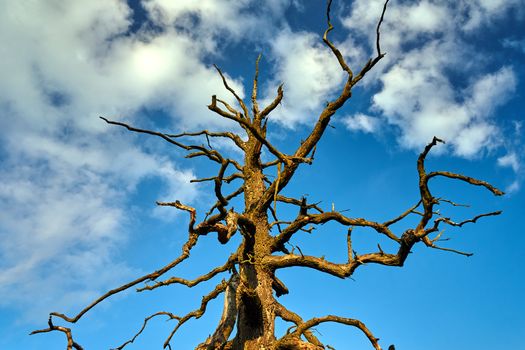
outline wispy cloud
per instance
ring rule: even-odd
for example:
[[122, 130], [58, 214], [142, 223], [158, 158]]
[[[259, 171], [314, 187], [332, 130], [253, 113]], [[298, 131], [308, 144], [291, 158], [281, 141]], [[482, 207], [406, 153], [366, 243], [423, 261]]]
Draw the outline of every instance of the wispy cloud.
[[[383, 65], [373, 73], [382, 86], [373, 96], [373, 111], [381, 113], [387, 122], [399, 128], [399, 143], [406, 148], [419, 149], [435, 135], [448, 141], [450, 148], [456, 155], [469, 158], [479, 156], [485, 151], [501, 146], [501, 130], [497, 121], [497, 108], [507, 102], [515, 90], [517, 82], [516, 74], [510, 65], [494, 69], [488, 68], [484, 61], [483, 52], [477, 52], [475, 45], [464, 40], [465, 35], [497, 19], [505, 11], [517, 5], [516, 1], [498, 2], [498, 7], [487, 1], [457, 2], [414, 1], [391, 7], [383, 28], [382, 45], [388, 54]], [[372, 3], [357, 0], [352, 6], [350, 15], [342, 22], [357, 29], [359, 35], [368, 35], [371, 49], [375, 37], [373, 29], [377, 17], [371, 14]], [[373, 6], [380, 6], [381, 1], [374, 1]]]
[[[179, 31], [168, 24], [161, 32], [142, 31], [130, 33], [131, 11], [124, 2], [96, 0], [76, 2], [31, 2], [5, 1], [0, 4], [0, 39], [3, 43], [0, 67], [0, 125], [4, 131], [0, 137], [3, 152], [0, 173], [0, 254], [2, 258], [0, 273], [0, 307], [16, 307], [30, 317], [45, 319], [43, 313], [55, 308], [65, 310], [78, 305], [132, 273], [132, 269], [117, 259], [113, 251], [125, 242], [129, 227], [125, 212], [128, 205], [126, 199], [145, 178], [157, 177], [164, 184], [163, 199], [191, 202], [200, 194], [188, 181], [195, 175], [167, 158], [145, 151], [133, 142], [134, 138], [108, 126], [96, 117], [100, 113], [131, 122], [141, 108], [164, 109], [172, 118], [168, 124], [180, 127], [195, 127], [221, 123], [220, 119], [207, 113], [206, 107], [212, 94], [224, 91], [222, 83], [214, 70], [202, 61], [203, 54], [210, 51], [209, 42], [193, 41], [189, 31]], [[235, 36], [243, 24], [225, 18], [230, 27], [220, 28]], [[160, 4], [155, 10], [156, 16], [169, 11]], [[240, 82], [231, 78], [231, 84], [242, 93]], [[46, 299], [34, 297], [45, 290]], [[211, 29], [218, 22], [202, 24]]]
[[357, 113], [357, 114], [343, 118], [342, 121], [345, 126], [350, 130], [355, 131], [361, 131], [367, 133], [372, 133], [377, 132], [381, 121], [377, 118], [366, 115], [361, 113]]
[[525, 39], [520, 40], [505, 38], [502, 42], [503, 46], [506, 47], [518, 50], [525, 54]]
[[[226, 54], [225, 40], [269, 48], [266, 59], [275, 65], [273, 87], [261, 92], [269, 99], [274, 97], [276, 84], [285, 83], [285, 100], [270, 119], [288, 127], [311, 121], [341, 84], [343, 75], [333, 56], [320, 41], [319, 34], [292, 31], [283, 15], [289, 6], [302, 6], [297, 0], [185, 1], [147, 0], [142, 2], [149, 20], [158, 31], [146, 26], [132, 32], [132, 11], [124, 1], [89, 0], [69, 1], [8, 1], [0, 2], [0, 76], [0, 141], [2, 161], [0, 172], [0, 307], [19, 305], [19, 309], [49, 311], [51, 304], [67, 309], [90, 298], [100, 290], [132, 273], [132, 269], [118, 260], [113, 253], [117, 246], [126, 242], [126, 199], [144, 179], [155, 177], [162, 181], [166, 199], [192, 201], [200, 195], [197, 189], [187, 185], [194, 172], [169, 159], [140, 148], [129, 135], [125, 136], [97, 119], [100, 114], [132, 122], [150, 123], [139, 113], [143, 109], [163, 110], [168, 117], [168, 126], [174, 129], [191, 129], [214, 126], [230, 128], [230, 124], [208, 112], [206, 106], [214, 93], [229, 98], [218, 75], [207, 62]], [[399, 127], [399, 143], [416, 149], [436, 134], [450, 141], [452, 151], [461, 156], [472, 157], [500, 144], [502, 130], [495, 119], [497, 109], [516, 88], [516, 74], [511, 66], [478, 69], [479, 53], [458, 34], [473, 32], [495, 20], [519, 1], [477, 1], [451, 2], [419, 1], [397, 4], [390, 9], [383, 30], [383, 44], [388, 56], [366, 80], [369, 87], [380, 81], [381, 87], [372, 97], [373, 109], [370, 113], [353, 115], [343, 120], [349, 129], [375, 132], [386, 123]], [[339, 43], [351, 62], [362, 64], [374, 46], [373, 35], [383, 0], [366, 1], [356, 0], [343, 23], [361, 29]], [[244, 97], [243, 79], [230, 77], [230, 84]], [[500, 165], [518, 169], [510, 154], [500, 158]], [[49, 299], [35, 298], [35, 292], [43, 290]], [[458, 90], [455, 79], [465, 79]], [[155, 210], [154, 215], [166, 215]]]
[[306, 123], [315, 119], [320, 109], [333, 94], [335, 88], [339, 86], [343, 80], [342, 72], [336, 60], [333, 56], [319, 40], [319, 36], [312, 33], [302, 32], [294, 32], [287, 29], [280, 32], [271, 44], [271, 53], [276, 66], [274, 74], [278, 80], [266, 93], [267, 97], [263, 103], [268, 103], [275, 97], [276, 85], [284, 82], [284, 97], [281, 105], [270, 117], [272, 121], [291, 128], [298, 123]]
[[506, 155], [501, 157], [497, 159], [498, 165], [499, 165], [503, 167], [508, 167], [512, 168], [517, 173], [520, 169], [520, 165], [517, 154], [515, 153], [510, 153]]

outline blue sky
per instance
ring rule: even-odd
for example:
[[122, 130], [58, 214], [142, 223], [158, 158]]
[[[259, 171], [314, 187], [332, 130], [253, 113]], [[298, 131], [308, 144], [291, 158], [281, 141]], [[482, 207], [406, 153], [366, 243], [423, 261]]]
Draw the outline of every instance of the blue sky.
[[[285, 150], [297, 146], [324, 105], [342, 87], [343, 73], [320, 39], [325, 26], [325, 4], [321, 1], [276, 0], [239, 0], [33, 1], [0, 1], [0, 240], [0, 349], [66, 349], [63, 334], [27, 335], [32, 329], [45, 327], [50, 310], [73, 314], [106, 290], [160, 267], [176, 257], [185, 238], [186, 216], [154, 206], [155, 200], [179, 200], [202, 210], [212, 201], [208, 186], [189, 184], [190, 179], [217, 171], [206, 162], [183, 159], [183, 153], [153, 138], [135, 135], [101, 122], [99, 114], [146, 128], [170, 131], [238, 130], [206, 109], [212, 94], [231, 100], [211, 64], [220, 65], [238, 92], [248, 96], [256, 56], [261, 53], [261, 101], [271, 100], [279, 83], [284, 82], [285, 97], [281, 106], [270, 116], [270, 139]], [[468, 208], [441, 205], [439, 211], [460, 221], [484, 212], [504, 210], [501, 216], [487, 218], [459, 230], [447, 229], [445, 246], [475, 253], [470, 258], [417, 246], [402, 269], [367, 265], [345, 282], [298, 268], [279, 274], [291, 291], [281, 302], [306, 318], [333, 313], [363, 320], [387, 348], [392, 342], [401, 350], [525, 348], [521, 339], [525, 329], [523, 230], [525, 39], [525, 11], [519, 0], [391, 1], [382, 29], [382, 47], [387, 55], [354, 91], [353, 97], [335, 118], [318, 147], [315, 164], [302, 168], [284, 192], [318, 202], [325, 208], [349, 209], [345, 214], [379, 221], [397, 216], [418, 200], [416, 157], [434, 135], [446, 140], [428, 159], [428, 168], [459, 172], [486, 180], [508, 193], [496, 199], [488, 191], [439, 178], [431, 187], [437, 196], [472, 205]], [[129, 292], [101, 304], [73, 327], [76, 340], [88, 350], [115, 347], [133, 335], [146, 315], [163, 309], [180, 315], [199, 306], [200, 296], [215, 286], [211, 283], [193, 290], [175, 286], [145, 293]], [[333, 39], [356, 72], [373, 53], [375, 29], [382, 1], [333, 1]], [[327, 225], [311, 234], [301, 234], [295, 242], [304, 251], [336, 260], [344, 258], [345, 229]], [[174, 275], [193, 277], [224, 261], [238, 239], [220, 247], [212, 236], [205, 238], [189, 262], [172, 271]], [[174, 349], [190, 349], [205, 339], [216, 323], [223, 303], [218, 299], [202, 319], [185, 325], [174, 339]], [[370, 347], [362, 335], [343, 326], [319, 326], [320, 339], [338, 349]], [[173, 324], [157, 319], [131, 349], [160, 349]], [[356, 251], [374, 250], [381, 238], [365, 230], [355, 230]], [[214, 147], [236, 156], [230, 144], [216, 142]]]

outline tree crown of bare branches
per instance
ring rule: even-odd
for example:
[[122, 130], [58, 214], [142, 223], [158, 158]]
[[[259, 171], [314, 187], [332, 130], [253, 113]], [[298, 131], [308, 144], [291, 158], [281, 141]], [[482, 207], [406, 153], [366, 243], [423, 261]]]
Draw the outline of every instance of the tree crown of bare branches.
[[[229, 84], [223, 72], [215, 66], [227, 91], [232, 95], [238, 106], [234, 106], [214, 95], [208, 108], [219, 116], [234, 121], [246, 132], [247, 140], [232, 132], [214, 132], [206, 130], [191, 133], [169, 134], [135, 127], [128, 124], [100, 117], [109, 124], [123, 127], [133, 132], [156, 136], [187, 152], [186, 158], [203, 157], [218, 165], [219, 170], [216, 176], [192, 180], [196, 182], [212, 182], [216, 199], [201, 222], [197, 222], [196, 209], [180, 202], [156, 202], [160, 206], [167, 206], [189, 213], [188, 238], [182, 247], [181, 254], [163, 267], [107, 292], [72, 317], [56, 312], [50, 314], [47, 328], [33, 331], [32, 334], [58, 331], [66, 334], [68, 350], [83, 348], [73, 340], [71, 328], [54, 325], [55, 318], [74, 324], [96, 305], [114, 295], [136, 286], [139, 293], [175, 284], [181, 284], [191, 288], [222, 274], [229, 275], [204, 296], [199, 307], [185, 315], [179, 316], [167, 311], [160, 311], [148, 316], [134, 336], [115, 349], [122, 349], [135, 341], [152, 318], [164, 316], [175, 322], [172, 332], [165, 338], [164, 347], [171, 349], [175, 333], [187, 321], [201, 317], [206, 311], [208, 302], [224, 294], [224, 309], [217, 328], [197, 349], [321, 349], [332, 348], [322, 343], [312, 332], [313, 327], [326, 322], [334, 322], [355, 327], [365, 335], [374, 349], [381, 350], [379, 340], [360, 320], [330, 315], [305, 320], [279, 302], [278, 297], [289, 292], [285, 284], [274, 275], [277, 270], [297, 266], [305, 267], [341, 278], [349, 278], [361, 265], [378, 264], [389, 266], [403, 266], [413, 246], [421, 241], [428, 247], [470, 256], [471, 254], [438, 245], [443, 225], [460, 227], [484, 217], [498, 215], [500, 211], [485, 213], [459, 223], [436, 212], [435, 206], [441, 203], [457, 204], [433, 195], [429, 187], [431, 178], [444, 177], [483, 187], [498, 196], [504, 194], [489, 183], [459, 174], [445, 171], [426, 172], [425, 161], [428, 153], [443, 140], [435, 138], [427, 145], [417, 159], [418, 184], [420, 197], [414, 205], [392, 219], [382, 222], [347, 216], [334, 209], [325, 212], [317, 203], [308, 203], [306, 198], [294, 198], [283, 195], [283, 191], [301, 165], [313, 163], [317, 145], [333, 116], [351, 96], [352, 89], [384, 56], [380, 46], [380, 30], [388, 4], [388, 0], [384, 4], [376, 29], [376, 54], [355, 75], [343, 55], [327, 36], [334, 29], [330, 17], [331, 0], [327, 4], [327, 27], [322, 40], [335, 57], [347, 78], [338, 96], [325, 105], [308, 135], [291, 154], [282, 153], [267, 137], [268, 116], [283, 100], [284, 90], [281, 84], [273, 101], [263, 108], [258, 105], [259, 56], [256, 62], [250, 107]], [[242, 235], [242, 242], [223, 264], [193, 279], [172, 277], [161, 280], [170, 270], [189, 258], [200, 237], [216, 232], [219, 243], [226, 244], [235, 233]], [[306, 255], [297, 247], [290, 243], [296, 233], [312, 229], [327, 222], [336, 222], [347, 229], [347, 261], [343, 263], [332, 262], [322, 257]], [[352, 231], [354, 227], [368, 228], [394, 242], [398, 249], [388, 253], [377, 244], [378, 250], [359, 254], [352, 248]], [[229, 139], [244, 155], [243, 163], [227, 157], [211, 146], [210, 138]], [[298, 216], [288, 221], [279, 220], [275, 202], [298, 208]], [[398, 233], [391, 226], [409, 216], [418, 216], [417, 225]], [[274, 326], [276, 317], [292, 323], [293, 327], [280, 338], [276, 338]], [[229, 203], [240, 195], [244, 196], [244, 211], [237, 211]], [[225, 194], [224, 184], [239, 183], [237, 189]], [[268, 168], [275, 168], [277, 175], [272, 181], [264, 173]], [[266, 163], [261, 160], [263, 150], [274, 158]], [[235, 324], [238, 328], [235, 337], [230, 340]], [[206, 145], [194, 141], [205, 137]], [[286, 246], [295, 247], [291, 251]]]

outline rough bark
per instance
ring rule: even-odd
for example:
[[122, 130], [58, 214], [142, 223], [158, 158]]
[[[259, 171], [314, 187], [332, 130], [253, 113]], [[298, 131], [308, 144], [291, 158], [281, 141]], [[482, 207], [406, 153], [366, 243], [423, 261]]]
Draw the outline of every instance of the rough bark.
[[[379, 341], [361, 320], [331, 315], [304, 320], [279, 302], [278, 297], [289, 292], [285, 284], [274, 275], [277, 270], [297, 266], [308, 268], [340, 278], [348, 278], [360, 267], [370, 263], [388, 266], [403, 266], [413, 246], [422, 241], [427, 247], [467, 255], [471, 254], [438, 246], [441, 225], [460, 227], [484, 217], [498, 215], [500, 211], [481, 214], [458, 223], [434, 210], [435, 205], [454, 202], [432, 195], [428, 182], [434, 178], [445, 177], [490, 190], [495, 196], [504, 194], [489, 183], [459, 174], [443, 171], [426, 172], [425, 161], [428, 153], [443, 140], [435, 138], [427, 145], [417, 160], [419, 197], [416, 204], [386, 222], [347, 216], [333, 209], [325, 211], [317, 203], [308, 203], [306, 199], [284, 196], [283, 191], [301, 165], [313, 163], [316, 146], [332, 118], [351, 96], [352, 88], [384, 57], [379, 42], [380, 29], [388, 1], [384, 5], [376, 30], [376, 53], [356, 75], [350, 68], [339, 50], [328, 38], [328, 33], [334, 29], [330, 21], [330, 0], [327, 7], [327, 29], [324, 34], [323, 41], [336, 58], [347, 78], [338, 96], [327, 103], [314, 124], [311, 131], [292, 154], [284, 154], [266, 138], [268, 116], [282, 101], [284, 94], [282, 85], [278, 87], [275, 99], [267, 106], [261, 109], [257, 100], [259, 56], [256, 62], [250, 108], [229, 85], [221, 70], [216, 67], [225, 87], [235, 99], [238, 106], [233, 106], [213, 95], [209, 110], [238, 124], [248, 136], [246, 141], [233, 132], [211, 132], [207, 130], [192, 133], [172, 134], [137, 128], [127, 124], [102, 118], [109, 124], [124, 127], [133, 132], [156, 136], [187, 152], [187, 158], [205, 157], [219, 167], [218, 175], [193, 180], [212, 183], [216, 202], [212, 204], [204, 220], [197, 222], [196, 209], [178, 201], [156, 204], [187, 212], [189, 216], [188, 237], [179, 256], [161, 268], [107, 292], [72, 317], [56, 312], [50, 314], [48, 328], [37, 330], [31, 334], [58, 331], [66, 334], [68, 350], [83, 348], [73, 338], [71, 328], [55, 325], [52, 320], [57, 319], [73, 324], [92, 308], [113, 295], [139, 285], [138, 292], [153, 291], [158, 288], [178, 284], [191, 288], [223, 274], [230, 274], [203, 296], [199, 307], [185, 315], [180, 316], [166, 311], [160, 311], [145, 318], [142, 326], [134, 336], [115, 349], [122, 349], [134, 342], [153, 317], [166, 317], [175, 323], [172, 331], [165, 340], [164, 347], [170, 349], [177, 344], [173, 339], [178, 329], [191, 319], [198, 319], [206, 312], [208, 304], [221, 295], [224, 299], [224, 309], [216, 328], [206, 340], [197, 346], [198, 350], [228, 349], [233, 350], [309, 350], [332, 349], [329, 345], [324, 345], [314, 334], [312, 328], [328, 322], [340, 323], [355, 328], [364, 335], [375, 350], [382, 350]], [[200, 237], [215, 233], [220, 244], [227, 244], [234, 234], [242, 235], [241, 244], [225, 263], [191, 280], [178, 277], [158, 280], [175, 267], [189, 258]], [[311, 232], [312, 228], [328, 222], [338, 223], [347, 229], [347, 260], [343, 263], [335, 263], [320, 257], [306, 255], [292, 243], [296, 233], [302, 231]], [[352, 249], [352, 230], [355, 226], [366, 228], [392, 241], [397, 247], [389, 253], [377, 245], [378, 250], [359, 254]], [[226, 157], [211, 146], [210, 138], [223, 138], [231, 141], [244, 155], [242, 163]], [[298, 216], [290, 220], [280, 220], [275, 202], [296, 207]], [[398, 233], [391, 226], [409, 216], [416, 216], [420, 218], [413, 228]], [[294, 325], [283, 335], [278, 335], [275, 331], [276, 317]], [[244, 205], [243, 211], [236, 211], [229, 202], [242, 194]], [[230, 193], [224, 193], [223, 184], [240, 183], [239, 187]], [[270, 170], [275, 171], [276, 177], [271, 182], [266, 174]], [[274, 158], [267, 162], [261, 161], [263, 152]], [[193, 140], [206, 138], [206, 145]]]

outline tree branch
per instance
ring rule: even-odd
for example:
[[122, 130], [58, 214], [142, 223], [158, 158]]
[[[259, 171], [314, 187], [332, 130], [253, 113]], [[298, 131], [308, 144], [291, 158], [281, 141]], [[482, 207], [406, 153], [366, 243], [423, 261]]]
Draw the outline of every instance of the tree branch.
[[67, 350], [72, 350], [73, 348], [77, 350], [83, 350], [83, 347], [74, 341], [73, 338], [72, 334], [71, 329], [66, 327], [60, 326], [55, 326], [52, 321], [52, 317], [50, 314], [48, 321], [49, 328], [37, 330], [31, 332], [30, 335], [41, 333], [45, 333], [54, 331], [58, 331], [62, 332], [66, 335], [67, 341]]
[[228, 160], [232, 164], [240, 171], [242, 171], [242, 167], [236, 161], [232, 159], [224, 159], [222, 155], [218, 151], [214, 150], [207, 149], [203, 146], [191, 145], [186, 145], [182, 143], [175, 140], [167, 134], [145, 129], [136, 128], [129, 125], [125, 123], [108, 120], [107, 118], [103, 117], [98, 117], [107, 123], [124, 127], [130, 131], [134, 132], [147, 134], [157, 136], [162, 138], [168, 142], [178, 147], [188, 151], [195, 151], [197, 152], [190, 153], [185, 157], [190, 158], [201, 156], [205, 156], [209, 159], [218, 163], [222, 163], [223, 161]]
[[164, 311], [160, 311], [160, 312], [155, 313], [145, 318], [142, 326], [138, 332], [130, 339], [121, 345], [116, 348], [112, 349], [113, 350], [121, 350], [128, 345], [134, 342], [146, 328], [148, 322], [153, 318], [159, 316], [164, 315], [169, 317], [169, 320], [176, 319], [180, 319], [179, 317], [169, 312]]
[[237, 261], [237, 254], [233, 253], [224, 264], [220, 266], [215, 268], [209, 272], [198, 277], [192, 280], [176, 277], [172, 277], [164, 281], [157, 282], [153, 285], [150, 285], [139, 288], [136, 290], [139, 292], [147, 290], [152, 290], [164, 286], [174, 284], [182, 284], [190, 288], [195, 286], [203, 282], [207, 281], [221, 273], [232, 269]]
[[[276, 301], [276, 315], [286, 321], [294, 323], [297, 327], [305, 323], [303, 319], [297, 314], [284, 307], [284, 306]], [[318, 338], [314, 336], [310, 329], [306, 329], [303, 333], [308, 342], [317, 346], [323, 347], [323, 345]]]
[[413, 206], [397, 217], [391, 220], [384, 222], [383, 225], [388, 227], [389, 226], [393, 224], [398, 222], [403, 219], [407, 216], [412, 213], [414, 213], [414, 211], [420, 204], [421, 206], [421, 200]]
[[445, 171], [436, 171], [430, 173], [426, 176], [427, 180], [437, 176], [441, 176], [460, 180], [476, 186], [480, 186], [484, 187], [495, 195], [500, 196], [504, 195], [504, 192], [496, 188], [487, 182], [483, 181], [470, 177]]
[[207, 107], [211, 110], [227, 118], [235, 121], [243, 127], [246, 131], [250, 133], [262, 144], [276, 157], [283, 163], [288, 163], [290, 160], [290, 156], [287, 156], [274, 147], [258, 129], [246, 119], [241, 118], [237, 116], [229, 114], [219, 108], [216, 104], [217, 100], [215, 94], [212, 98], [212, 103]]
[[[376, 46], [379, 48], [378, 55], [373, 59], [369, 60], [357, 76], [353, 77], [352, 72], [345, 62], [339, 50], [328, 40], [327, 35], [333, 28], [330, 21], [330, 10], [331, 0], [329, 0], [327, 8], [327, 13], [328, 27], [323, 37], [323, 41], [327, 44], [336, 57], [343, 70], [347, 72], [348, 76], [347, 80], [339, 96], [333, 101], [328, 103], [321, 113], [313, 129], [303, 143], [298, 147], [293, 156], [295, 159], [311, 159], [307, 156], [314, 150], [316, 146], [330, 122], [332, 116], [340, 109], [351, 96], [351, 90], [365, 75], [372, 68], [384, 57], [384, 53], [381, 53], [379, 44]], [[270, 205], [272, 198], [272, 194], [280, 192], [288, 183], [301, 163], [296, 163], [286, 164], [286, 166], [282, 173], [279, 183], [273, 182], [267, 189], [263, 195], [256, 210], [266, 209]], [[379, 42], [379, 31], [386, 11], [388, 0], [386, 0], [376, 31], [378, 36], [376, 41]]]
[[260, 114], [260, 118], [261, 120], [267, 116], [280, 104], [282, 100], [284, 95], [283, 92], [283, 84], [280, 84], [277, 89], [277, 95], [271, 103], [266, 107], [263, 110]]
[[252, 106], [253, 118], [254, 122], [258, 120], [260, 120], [259, 113], [259, 109], [257, 101], [258, 83], [259, 67], [259, 63], [262, 55], [260, 54], [259, 54], [256, 60], [255, 67], [255, 73], [253, 81], [252, 96], [251, 95], [252, 102]]
[[104, 294], [82, 310], [74, 317], [69, 317], [61, 313], [53, 312], [50, 315], [56, 316], [63, 319], [68, 322], [75, 323], [87, 312], [102, 301], [113, 295], [128, 289], [142, 282], [149, 280], [153, 281], [185, 260], [189, 257], [191, 249], [196, 245], [198, 238], [197, 234], [190, 232], [188, 239], [182, 248], [182, 253], [179, 257], [155, 272], [145, 275], [119, 287], [111, 290]]
[[327, 4], [327, 9], [326, 13], [327, 19], [327, 24], [328, 26], [323, 35], [323, 42], [330, 48], [334, 55], [337, 59], [343, 71], [347, 72], [348, 76], [349, 76], [349, 80], [352, 80], [353, 75], [352, 71], [347, 64], [343, 56], [337, 47], [328, 39], [328, 35], [334, 28], [331, 22], [330, 16], [332, 0], [329, 0]]
[[214, 64], [214, 67], [218, 72], [226, 89], [234, 96], [241, 107], [244, 113], [244, 117], [247, 119], [251, 118], [250, 117], [249, 112], [244, 102], [239, 96], [229, 85], [224, 75], [218, 66]]
[[190, 312], [184, 316], [179, 318], [178, 323], [172, 331], [166, 340], [164, 344], [164, 348], [168, 347], [170, 343], [172, 338], [179, 328], [187, 321], [192, 318], [200, 318], [206, 311], [207, 306], [209, 302], [225, 291], [229, 284], [230, 283], [224, 280], [219, 284], [217, 285], [213, 291], [203, 297], [199, 309], [194, 310]]
[[237, 319], [237, 308], [236, 292], [239, 286], [239, 275], [235, 273], [230, 280], [225, 292], [223, 311], [219, 324], [213, 335], [209, 337], [205, 342], [197, 346], [196, 350], [212, 350], [221, 349], [228, 340]]
[[[302, 207], [303, 207], [303, 201], [295, 198], [287, 197], [282, 195], [278, 195], [277, 197], [277, 201]], [[311, 209], [315, 209], [317, 212], [322, 213], [324, 212], [318, 205], [320, 202], [317, 203], [304, 205], [304, 209], [307, 210]]]
[[379, 339], [375, 337], [369, 329], [361, 321], [354, 319], [341, 317], [333, 315], [328, 315], [323, 317], [313, 318], [299, 325], [295, 331], [292, 334], [297, 337], [300, 337], [305, 331], [322, 323], [328, 322], [332, 322], [339, 323], [355, 327], [359, 329], [365, 335], [376, 350], [382, 350], [378, 342]]
[[[232, 182], [234, 180], [239, 179], [243, 179], [244, 177], [242, 173], [235, 173], [233, 174], [228, 176], [222, 177], [222, 181], [228, 183]], [[214, 177], [211, 177], [195, 179], [190, 180], [191, 183], [197, 183], [211, 181], [215, 181], [217, 178], [217, 176], [212, 176]]]
[[390, 230], [386, 225], [360, 218], [349, 218], [338, 212], [326, 212], [319, 214], [311, 214], [297, 217], [289, 226], [282, 230], [282, 232], [274, 238], [272, 245], [272, 250], [277, 251], [283, 245], [290, 240], [291, 237], [302, 228], [311, 224], [323, 224], [330, 221], [335, 221], [346, 226], [354, 226], [369, 227], [395, 241], [399, 243], [400, 239], [390, 231]]
[[242, 150], [245, 150], [245, 143], [240, 137], [240, 136], [231, 132], [211, 132], [207, 130], [203, 130], [199, 132], [194, 132], [192, 133], [188, 132], [177, 134], [164, 134], [169, 138], [192, 137], [196, 136], [205, 135], [210, 137], [223, 138], [227, 138], [234, 142], [236, 146]]

